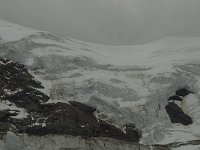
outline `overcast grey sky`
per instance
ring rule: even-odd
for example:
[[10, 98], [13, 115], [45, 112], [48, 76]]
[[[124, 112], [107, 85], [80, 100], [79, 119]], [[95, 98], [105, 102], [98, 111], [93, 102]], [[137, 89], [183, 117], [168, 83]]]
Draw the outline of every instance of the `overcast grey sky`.
[[91, 42], [116, 45], [123, 44], [141, 44], [159, 39], [168, 36], [200, 36], [200, 0], [0, 0], [0, 18], [9, 21], [30, 27], [37, 29], [46, 30], [61, 35], [65, 37], [69, 37]]

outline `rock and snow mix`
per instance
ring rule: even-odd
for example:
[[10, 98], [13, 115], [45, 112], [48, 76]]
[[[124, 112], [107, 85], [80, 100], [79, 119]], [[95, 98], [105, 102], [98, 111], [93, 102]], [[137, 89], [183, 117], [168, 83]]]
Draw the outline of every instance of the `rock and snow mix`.
[[[142, 131], [142, 138], [140, 143], [151, 144], [165, 144], [177, 142], [186, 142], [200, 139], [199, 124], [200, 117], [199, 113], [200, 85], [200, 38], [180, 38], [170, 37], [149, 44], [132, 46], [113, 46], [97, 45], [72, 39], [65, 39], [47, 32], [37, 31], [0, 21], [0, 57], [10, 59], [24, 64], [35, 78], [40, 81], [45, 88], [40, 90], [51, 98], [47, 103], [56, 103], [58, 102], [67, 103], [74, 100], [97, 108], [96, 117], [123, 129], [124, 125], [130, 123], [135, 124], [137, 128]], [[169, 98], [174, 95], [177, 90], [187, 87], [194, 92], [182, 97], [181, 103], [177, 105], [182, 109], [184, 113], [192, 118], [193, 123], [187, 126], [177, 123], [172, 123], [165, 109]], [[12, 94], [12, 92], [4, 91], [8, 94]]]

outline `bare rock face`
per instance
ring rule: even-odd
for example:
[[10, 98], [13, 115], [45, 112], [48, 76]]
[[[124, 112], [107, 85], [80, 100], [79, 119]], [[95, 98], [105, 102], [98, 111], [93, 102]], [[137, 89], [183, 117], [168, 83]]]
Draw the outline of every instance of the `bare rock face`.
[[128, 124], [126, 125], [125, 126], [125, 131], [128, 138], [129, 136], [129, 139], [135, 139], [138, 143], [141, 137], [141, 133], [136, 127], [134, 124]]
[[0, 59], [0, 96], [2, 102], [9, 102], [8, 107], [12, 108], [12, 106], [19, 108], [23, 108], [27, 112], [27, 116], [22, 118], [17, 117], [21, 111], [10, 109], [0, 110], [0, 129], [5, 133], [12, 128], [10, 126], [14, 126], [16, 131], [20, 133], [26, 133], [32, 135], [42, 136], [51, 134], [56, 135], [67, 135], [80, 136], [84, 138], [95, 137], [107, 137], [121, 140], [125, 141], [138, 142], [140, 138], [138, 132], [127, 127], [127, 133], [125, 133], [120, 129], [104, 121], [97, 119], [93, 114], [96, 110], [96, 108], [88, 106], [79, 102], [74, 101], [70, 101], [69, 104], [60, 102], [56, 103], [46, 103], [49, 99], [49, 97], [40, 91], [38, 90], [44, 87], [34, 78], [23, 65], [6, 59]]
[[180, 123], [184, 125], [189, 125], [193, 123], [192, 118], [183, 112], [183, 110], [176, 104], [172, 102], [170, 104], [169, 102], [167, 106], [166, 107], [166, 111], [168, 114], [172, 123]]
[[182, 89], [178, 89], [176, 92], [176, 95], [184, 97], [191, 93], [193, 93], [193, 92], [186, 88], [180, 88]]
[[174, 95], [172, 97], [171, 95], [168, 99], [169, 102], [171, 100], [182, 101], [182, 98], [180, 96]]
[[14, 62], [6, 59], [0, 59], [0, 73], [1, 71], [0, 78], [0, 94], [1, 100], [5, 100], [4, 101], [8, 100], [12, 103], [13, 103], [18, 107], [22, 107], [28, 109], [32, 109], [36, 106], [34, 105], [38, 105], [42, 102], [46, 102], [50, 98], [38, 90], [36, 89], [40, 89], [43, 88], [43, 87], [40, 82], [34, 79], [34, 78], [23, 65]]
[[[139, 141], [138, 133], [136, 132], [132, 132], [133, 137], [130, 137], [130, 133], [126, 134], [122, 131], [116, 127], [104, 121], [100, 120], [97, 119], [93, 114], [94, 109], [90, 107], [83, 104], [81, 104], [77, 102], [69, 102], [77, 105], [72, 105], [63, 103], [51, 104], [45, 104], [41, 105], [39, 111], [35, 112], [36, 120], [41, 120], [42, 124], [45, 124], [45, 126], [40, 125], [29, 127], [26, 128], [25, 132], [32, 135], [37, 135], [41, 136], [50, 134], [63, 135], [67, 135], [80, 136], [84, 138], [95, 137], [108, 137], [126, 141], [137, 142]], [[46, 118], [43, 121], [42, 118]], [[77, 106], [78, 103], [78, 108]], [[38, 118], [36, 117], [39, 116]]]

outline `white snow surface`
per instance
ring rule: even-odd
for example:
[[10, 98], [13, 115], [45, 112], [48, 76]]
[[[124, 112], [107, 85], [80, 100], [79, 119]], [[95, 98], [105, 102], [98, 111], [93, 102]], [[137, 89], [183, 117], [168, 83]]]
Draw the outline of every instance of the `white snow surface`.
[[[141, 143], [150, 144], [154, 143], [165, 144], [175, 142], [185, 142], [200, 139], [199, 119], [200, 119], [199, 109], [200, 89], [200, 37], [191, 38], [169, 37], [145, 45], [125, 46], [118, 46], [98, 45], [80, 41], [69, 38], [65, 39], [47, 32], [37, 31], [16, 25], [0, 20], [0, 56], [18, 61], [26, 65], [35, 78], [42, 82], [45, 87], [42, 91], [51, 97], [50, 102], [56, 102], [61, 101], [66, 103], [70, 100], [76, 100], [97, 107], [98, 111], [97, 116], [121, 128], [127, 123], [134, 123], [143, 133]], [[196, 94], [191, 94], [185, 97], [182, 104], [185, 112], [194, 117], [194, 124], [187, 126], [171, 123], [165, 109], [168, 97], [174, 95], [176, 90], [187, 86]]]

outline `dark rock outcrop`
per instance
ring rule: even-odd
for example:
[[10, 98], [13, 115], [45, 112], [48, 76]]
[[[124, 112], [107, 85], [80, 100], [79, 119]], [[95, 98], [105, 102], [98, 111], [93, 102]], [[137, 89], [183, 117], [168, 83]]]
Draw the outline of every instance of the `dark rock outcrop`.
[[[13, 92], [14, 92], [20, 89], [26, 89], [27, 87], [38, 88], [44, 88], [41, 84], [41, 83], [34, 79], [34, 78], [23, 65], [6, 59], [0, 59], [0, 73], [1, 71], [0, 78], [0, 86], [1, 90], [8, 89]], [[4, 94], [6, 94], [5, 92]]]
[[82, 104], [82, 103], [74, 101], [69, 101], [69, 103], [73, 106], [78, 108], [85, 112], [90, 114], [91, 112], [93, 114], [96, 110], [96, 108]]
[[130, 138], [128, 139], [133, 139], [137, 142], [139, 142], [140, 139], [142, 135], [140, 131], [138, 130], [134, 124], [129, 124], [125, 125], [125, 128], [126, 136]]
[[26, 108], [28, 112], [30, 111], [34, 111], [35, 109], [37, 110], [40, 104], [40, 103], [45, 102], [47, 102], [49, 99], [49, 97], [41, 92], [35, 89], [29, 87], [21, 91], [16, 93], [16, 94], [9, 96], [8, 96], [5, 98], [10, 100], [9, 101], [14, 103], [16, 106]]
[[171, 102], [165, 107], [166, 109], [166, 111], [168, 114], [172, 123], [180, 123], [187, 126], [188, 125], [192, 124], [193, 122], [191, 117], [184, 113], [182, 109], [176, 104], [172, 102]]
[[168, 101], [173, 100], [178, 101], [182, 101], [182, 98], [180, 96], [174, 95], [172, 97], [171, 95], [168, 99]]
[[180, 88], [182, 89], [178, 89], [176, 92], [176, 95], [184, 97], [191, 93], [193, 93], [193, 94], [195, 93], [186, 88]]
[[[78, 136], [78, 135], [84, 138], [95, 137], [108, 137], [126, 141], [137, 142], [138, 142], [140, 138], [138, 135], [137, 131], [135, 131], [131, 133], [131, 130], [127, 130], [128, 135], [127, 133], [126, 135], [123, 131], [116, 127], [104, 121], [96, 119], [94, 115], [93, 114], [94, 108], [91, 107], [81, 103], [73, 101], [74, 102], [69, 102], [77, 105], [74, 105], [64, 103], [48, 104], [43, 104], [40, 108], [36, 113], [40, 114], [40, 115], [36, 115], [37, 120], [38, 120], [38, 116], [41, 118], [45, 118], [46, 119], [42, 121], [45, 123], [45, 127], [40, 125], [26, 128], [25, 132], [29, 134], [37, 135], [42, 136], [40, 135], [57, 134], [61, 135], [65, 134], [69, 135]], [[130, 137], [131, 134], [134, 137]]]
[[38, 90], [36, 89], [40, 88], [38, 89], [44, 88], [41, 84], [41, 83], [34, 79], [34, 78], [28, 71], [25, 67], [25, 66], [15, 62], [5, 59], [0, 59], [0, 73], [1, 71], [0, 78], [0, 96], [1, 100], [7, 100], [15, 104], [16, 106], [25, 108], [30, 110], [36, 107], [42, 102], [45, 102], [50, 98]]
[[187, 88], [181, 88], [179, 89], [174, 93], [177, 95], [170, 96], [168, 99], [168, 105], [165, 107], [166, 111], [167, 112], [172, 123], [180, 123], [187, 126], [188, 125], [193, 123], [192, 118], [186, 114], [184, 112], [181, 107], [180, 107], [174, 102], [178, 101], [182, 101], [184, 97], [191, 93], [195, 94]]

